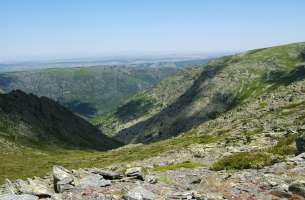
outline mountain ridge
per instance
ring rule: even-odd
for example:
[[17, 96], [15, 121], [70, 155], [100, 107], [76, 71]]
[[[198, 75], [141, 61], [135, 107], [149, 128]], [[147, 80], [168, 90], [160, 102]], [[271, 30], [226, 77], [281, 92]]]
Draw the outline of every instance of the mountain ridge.
[[120, 146], [120, 144], [105, 136], [97, 129], [85, 120], [75, 115], [70, 111], [65, 108], [54, 101], [46, 97], [38, 97], [32, 94], [27, 94], [19, 90], [13, 90], [12, 92], [5, 94], [0, 94], [0, 106], [1, 128], [2, 137], [18, 143], [40, 148], [41, 147], [54, 147], [58, 146], [64, 148], [106, 150]]

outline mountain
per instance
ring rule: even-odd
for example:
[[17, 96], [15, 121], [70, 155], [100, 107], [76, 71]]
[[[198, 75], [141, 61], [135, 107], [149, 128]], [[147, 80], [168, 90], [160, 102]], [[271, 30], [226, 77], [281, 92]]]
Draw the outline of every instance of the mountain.
[[[149, 194], [150, 199], [259, 199], [299, 199], [300, 191], [304, 191], [304, 185], [301, 180], [305, 179], [305, 156], [304, 152], [305, 136], [305, 42], [249, 51], [241, 54], [219, 58], [211, 61], [207, 64], [182, 70], [164, 80], [153, 89], [144, 91], [128, 99], [126, 103], [106, 115], [95, 118], [97, 124], [110, 135], [114, 132], [114, 137], [126, 143], [134, 143], [109, 151], [95, 151], [52, 148], [47, 150], [31, 149], [14, 150], [14, 144], [22, 142], [18, 138], [5, 140], [10, 147], [0, 151], [0, 159], [6, 162], [0, 162], [0, 182], [8, 178], [13, 180], [24, 178], [24, 182], [18, 180], [14, 185], [7, 181], [4, 188], [13, 185], [20, 189], [18, 194], [24, 194], [23, 188], [28, 188], [42, 198], [40, 183], [50, 188], [51, 192], [47, 196], [68, 197], [74, 199], [105, 197], [122, 198], [133, 193]], [[56, 164], [68, 168], [54, 167], [53, 173], [60, 170], [77, 181], [67, 183], [63, 188], [74, 189], [54, 194], [54, 186], [58, 183], [49, 174], [43, 178], [25, 179], [34, 176], [45, 176]], [[6, 125], [12, 132], [26, 126], [14, 118]], [[101, 187], [90, 187], [92, 184], [101, 184]], [[108, 182], [115, 177], [119, 179]], [[26, 130], [18, 133], [28, 133]], [[131, 180], [125, 176], [132, 176]], [[133, 181], [133, 177], [140, 180]], [[152, 197], [151, 193], [157, 197]]]
[[129, 97], [140, 91], [147, 89], [153, 86], [163, 79], [177, 72], [177, 68], [171, 67], [158, 67], [154, 68], [140, 67], [112, 66], [95, 66], [91, 67], [67, 68], [44, 69], [40, 70], [25, 71], [5, 73], [0, 74], [0, 88], [7, 92], [17, 89], [40, 96], [45, 96], [54, 99], [74, 112], [84, 116], [89, 117], [109, 111], [121, 104]]
[[122, 105], [110, 112], [95, 117], [90, 121], [99, 127], [104, 133], [109, 135], [113, 135], [119, 131], [135, 124], [149, 118], [160, 111], [165, 108], [172, 103], [189, 88], [198, 77], [202, 70], [202, 66], [196, 66], [191, 68], [179, 70], [176, 74], [167, 78], [160, 82], [156, 87], [142, 91], [131, 97]]
[[120, 143], [109, 138], [102, 134], [99, 130], [83, 119], [77, 116], [56, 102], [46, 97], [38, 97], [34, 95], [25, 93], [19, 90], [15, 90], [7, 94], [0, 94], [0, 143], [3, 148], [10, 143], [39, 149], [42, 148], [50, 148], [79, 149], [85, 149], [106, 150], [120, 146]]
[[[208, 124], [228, 113], [234, 112], [233, 116], [238, 114], [246, 116], [246, 112], [254, 112], [253, 121], [259, 114], [258, 110], [253, 110], [245, 109], [254, 107], [258, 104], [262, 105], [262, 110], [272, 106], [276, 107], [278, 103], [264, 96], [272, 94], [276, 95], [283, 94], [288, 90], [291, 94], [293, 100], [299, 100], [302, 89], [303, 79], [305, 78], [304, 59], [305, 43], [294, 44], [254, 50], [232, 56], [228, 56], [212, 60], [209, 63], [198, 68], [187, 69], [181, 73], [186, 75], [178, 74], [165, 80], [150, 91], [138, 94], [130, 99], [128, 102], [109, 114], [94, 121], [95, 124], [100, 125], [101, 129], [107, 129], [109, 122], [116, 122], [109, 128], [114, 131], [115, 138], [126, 143], [149, 143], [174, 137], [194, 129], [200, 125]], [[187, 73], [193, 74], [190, 78], [194, 80], [188, 80]], [[167, 84], [173, 80], [175, 84]], [[299, 102], [299, 106], [303, 106], [303, 102]], [[172, 94], [167, 98], [166, 94]], [[290, 87], [296, 88], [291, 91]], [[243, 109], [243, 111], [238, 111], [238, 109]]]

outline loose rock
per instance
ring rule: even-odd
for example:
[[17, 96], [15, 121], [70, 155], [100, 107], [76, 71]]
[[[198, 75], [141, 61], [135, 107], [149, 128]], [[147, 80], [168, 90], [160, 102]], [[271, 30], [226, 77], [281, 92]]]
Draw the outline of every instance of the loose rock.
[[138, 186], [134, 188], [126, 193], [123, 198], [126, 200], [157, 200], [158, 198], [155, 194], [151, 192], [140, 186]]

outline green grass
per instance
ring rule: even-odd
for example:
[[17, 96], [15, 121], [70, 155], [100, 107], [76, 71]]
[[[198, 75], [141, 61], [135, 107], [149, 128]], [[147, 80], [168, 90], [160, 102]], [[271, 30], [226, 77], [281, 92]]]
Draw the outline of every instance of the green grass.
[[294, 155], [296, 151], [295, 143], [296, 135], [291, 135], [287, 137], [282, 137], [277, 139], [278, 141], [276, 145], [270, 148], [263, 150], [255, 152], [244, 152], [236, 153], [232, 155], [226, 156], [221, 159], [217, 161], [212, 165], [211, 169], [218, 171], [219, 170], [230, 170], [253, 169], [257, 169], [274, 164], [275, 163], [283, 160], [285, 156], [290, 155]]
[[275, 163], [276, 161], [277, 160], [273, 159], [271, 154], [259, 152], [241, 152], [235, 154], [223, 157], [223, 158], [216, 162], [212, 165], [211, 169], [216, 171], [223, 170], [233, 170], [252, 169], [259, 169], [264, 167], [265, 166], [271, 165]]
[[204, 167], [204, 165], [200, 163], [197, 163], [189, 161], [184, 161], [186, 162], [179, 163], [163, 166], [158, 166], [154, 167], [153, 171], [158, 172], [163, 172], [171, 170], [175, 170], [183, 168], [188, 169], [192, 169], [197, 168]]
[[295, 144], [296, 137], [295, 135], [291, 135], [291, 136], [279, 138], [277, 144], [273, 147], [272, 147], [267, 151], [270, 153], [279, 155], [283, 156], [290, 155], [294, 155], [296, 153], [296, 149]]
[[159, 176], [158, 179], [161, 183], [168, 184], [173, 184], [173, 180], [171, 179], [167, 176], [163, 175], [164, 176]]
[[1, 150], [0, 155], [0, 159], [6, 162], [0, 162], [0, 182], [7, 178], [14, 180], [18, 178], [26, 178], [36, 176], [43, 176], [50, 171], [53, 165], [61, 165], [69, 169], [75, 169], [89, 167], [105, 167], [117, 163], [127, 163], [148, 158], [159, 155], [162, 153], [177, 149], [184, 148], [192, 144], [201, 143], [201, 144], [217, 142], [224, 138], [221, 136], [212, 136], [208, 135], [194, 136], [191, 135], [162, 141], [160, 142], [147, 145], [140, 145], [127, 148], [123, 148], [107, 152], [87, 151], [65, 150], [39, 151], [28, 148], [22, 149], [19, 151], [10, 151], [7, 149]]

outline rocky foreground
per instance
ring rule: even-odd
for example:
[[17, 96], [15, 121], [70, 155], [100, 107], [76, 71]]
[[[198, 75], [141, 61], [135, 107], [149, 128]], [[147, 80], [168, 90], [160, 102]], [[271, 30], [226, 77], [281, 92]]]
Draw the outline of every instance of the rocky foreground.
[[33, 177], [35, 178], [24, 180], [17, 180], [14, 184], [8, 179], [1, 189], [0, 200], [36, 200], [40, 199], [51, 200], [78, 200], [82, 199], [89, 200], [113, 200], [118, 199], [135, 200], [176, 199], [198, 199], [203, 200], [234, 199], [263, 200], [280, 199], [301, 200], [305, 198], [305, 152], [297, 156], [289, 158], [287, 161], [257, 170], [252, 169], [237, 171], [212, 171], [204, 167], [193, 169], [185, 169], [171, 170], [160, 172], [147, 173], [142, 167], [136, 167], [128, 168], [123, 172], [107, 169], [99, 169], [95, 168], [74, 170], [70, 171], [60, 166], [54, 166], [52, 173], [43, 178]]

